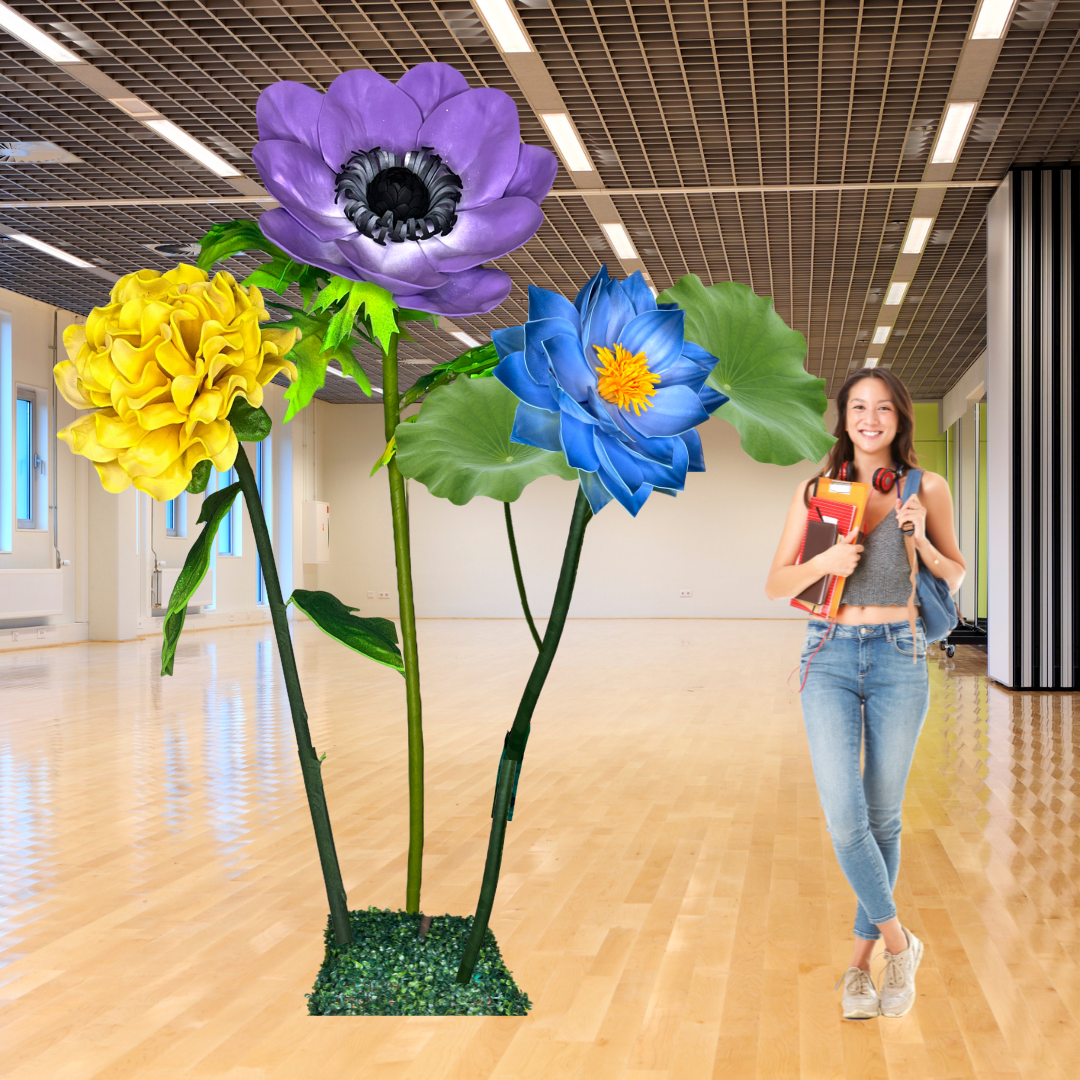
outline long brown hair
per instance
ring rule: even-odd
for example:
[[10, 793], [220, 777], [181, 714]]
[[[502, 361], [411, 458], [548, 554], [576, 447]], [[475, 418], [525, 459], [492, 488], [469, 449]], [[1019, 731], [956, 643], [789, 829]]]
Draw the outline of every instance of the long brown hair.
[[[837, 418], [833, 434], [837, 440], [830, 451], [823, 468], [815, 476], [838, 476], [842, 463], [849, 462], [854, 463], [854, 446], [847, 432], [847, 410], [852, 387], [865, 378], [879, 379], [885, 383], [898, 414], [898, 428], [891, 446], [892, 459], [905, 470], [919, 467], [914, 447], [914, 433], [915, 421], [913, 405], [909, 392], [901, 380], [888, 369], [870, 367], [855, 371], [844, 382], [836, 398]], [[804, 502], [808, 507], [813, 484], [809, 483], [804, 490]], [[862, 482], [869, 483], [871, 478], [855, 477]]]

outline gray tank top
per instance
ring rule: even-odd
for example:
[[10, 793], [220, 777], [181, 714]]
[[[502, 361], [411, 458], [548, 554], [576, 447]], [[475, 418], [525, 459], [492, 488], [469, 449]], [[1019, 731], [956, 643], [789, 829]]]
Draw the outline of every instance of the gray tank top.
[[[840, 603], [860, 606], [880, 605], [887, 606], [906, 606], [911, 592], [910, 569], [903, 533], [897, 525], [895, 506], [889, 513], [864, 539], [864, 550], [854, 572], [846, 579]], [[917, 593], [913, 602], [917, 608], [919, 604]]]

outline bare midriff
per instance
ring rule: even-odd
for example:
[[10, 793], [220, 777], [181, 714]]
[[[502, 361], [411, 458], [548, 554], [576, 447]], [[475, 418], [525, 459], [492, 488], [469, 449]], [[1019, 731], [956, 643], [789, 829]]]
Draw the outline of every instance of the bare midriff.
[[875, 624], [908, 621], [908, 608], [904, 606], [891, 606], [873, 605], [861, 606], [840, 604], [835, 621], [842, 624], [852, 625]]

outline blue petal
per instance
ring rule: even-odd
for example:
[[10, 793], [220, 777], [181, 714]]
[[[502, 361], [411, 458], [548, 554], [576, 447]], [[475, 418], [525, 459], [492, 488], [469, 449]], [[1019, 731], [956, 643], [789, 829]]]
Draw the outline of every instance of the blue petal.
[[633, 355], [644, 352], [650, 371], [661, 374], [680, 359], [683, 351], [683, 334], [685, 315], [683, 311], [663, 311], [655, 310], [635, 317], [623, 330], [620, 341], [624, 348]]
[[659, 390], [651, 400], [652, 405], [638, 416], [627, 410], [621, 410], [627, 424], [636, 433], [649, 437], [678, 435], [709, 419], [696, 393], [686, 386], [674, 386]]
[[605, 263], [597, 273], [579, 291], [575, 299], [574, 305], [581, 320], [585, 319], [589, 306], [593, 302], [598, 289], [610, 280]]
[[525, 365], [524, 353], [516, 352], [505, 357], [493, 370], [493, 376], [520, 399], [530, 405], [557, 414], [558, 406], [546, 384], [539, 384], [532, 378]]
[[687, 385], [696, 393], [700, 390], [707, 376], [707, 371], [703, 370], [699, 364], [683, 355], [664, 371], [658, 387], [662, 388], [674, 385]]
[[657, 486], [653, 486], [653, 492], [658, 493], [673, 497], [677, 496], [678, 492], [677, 490]]
[[703, 386], [699, 393], [699, 398], [706, 411], [711, 414], [731, 399], [727, 396], [709, 387]]
[[[637, 464], [645, 482], [653, 487], [663, 486], [675, 490], [682, 490], [685, 485], [686, 469], [682, 468], [662, 465], [644, 458], [637, 458]], [[684, 464], [685, 454], [679, 464]]]
[[549, 366], [546, 352], [543, 347], [544, 340], [559, 334], [566, 334], [576, 338], [579, 334], [575, 325], [565, 318], [549, 318], [547, 319], [531, 320], [525, 324], [525, 360], [530, 373], [537, 382], [547, 382]]
[[570, 322], [576, 333], [580, 333], [581, 324], [578, 310], [567, 299], [557, 292], [530, 285], [528, 292], [528, 317], [530, 322], [552, 318], [563, 318]]
[[719, 362], [717, 357], [716, 357], [700, 346], [695, 343], [688, 341], [684, 341], [683, 348], [683, 355], [703, 367], [708, 374], [712, 369]]
[[579, 476], [581, 487], [587, 498], [594, 516], [612, 499], [612, 495], [604, 485], [597, 472], [587, 472], [579, 471]]
[[596, 424], [598, 420], [589, 409], [572, 398], [556, 384], [553, 393], [560, 409], [564, 414], [573, 417], [586, 424]]
[[705, 471], [705, 466], [701, 439], [698, 431], [694, 429], [678, 436], [686, 446], [688, 453], [688, 471], [701, 472]]
[[628, 429], [617, 408], [600, 397], [595, 388], [590, 388], [588, 398], [589, 411], [603, 431], [607, 434], [620, 440], [636, 438], [636, 434]]
[[624, 290], [638, 314], [657, 310], [657, 305], [651, 290], [645, 281], [641, 271], [637, 271], [624, 280], [623, 285]]
[[511, 434], [511, 441], [551, 451], [558, 451], [562, 449], [559, 436], [560, 415], [522, 403], [518, 405]]
[[660, 310], [679, 310], [679, 306], [678, 303], [672, 302], [666, 303], [657, 303], [657, 308]]
[[621, 337], [625, 327], [636, 315], [633, 306], [619, 282], [610, 280], [598, 295], [589, 313], [582, 321], [582, 337], [585, 351], [587, 355], [594, 353], [597, 346], [604, 348], [613, 346], [617, 342], [621, 342]]
[[509, 354], [523, 351], [525, 347], [525, 326], [516, 326], [511, 328], [498, 329], [491, 331], [491, 337], [500, 360], [505, 359]]
[[614, 440], [601, 436], [594, 441], [601, 462], [600, 477], [610, 492], [632, 515], [636, 515], [651, 491], [651, 485], [645, 483], [643, 474], [633, 457]]
[[583, 353], [580, 340], [577, 335], [559, 334], [544, 340], [543, 345], [549, 361], [551, 370], [560, 387], [571, 397], [580, 403], [587, 399], [589, 388], [597, 384], [597, 374], [590, 366]]
[[593, 436], [597, 429], [594, 425], [585, 423], [563, 412], [561, 419], [561, 446], [571, 467], [588, 472], [595, 472], [599, 467], [599, 461], [593, 443]]

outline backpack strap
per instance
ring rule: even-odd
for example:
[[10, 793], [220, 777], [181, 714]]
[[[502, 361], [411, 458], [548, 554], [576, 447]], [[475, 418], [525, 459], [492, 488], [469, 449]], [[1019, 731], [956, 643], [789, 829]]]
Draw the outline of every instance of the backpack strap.
[[[907, 602], [908, 617], [913, 639], [913, 663], [917, 663], [917, 632], [915, 623], [916, 617], [914, 600], [917, 592], [918, 564], [913, 534], [904, 534], [904, 540], [910, 567], [911, 592]], [[912, 496], [917, 494], [922, 474], [922, 469], [912, 469], [902, 477], [901, 504]]]

